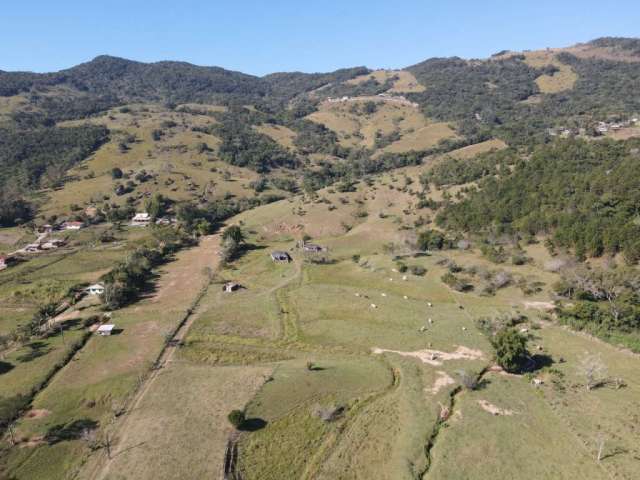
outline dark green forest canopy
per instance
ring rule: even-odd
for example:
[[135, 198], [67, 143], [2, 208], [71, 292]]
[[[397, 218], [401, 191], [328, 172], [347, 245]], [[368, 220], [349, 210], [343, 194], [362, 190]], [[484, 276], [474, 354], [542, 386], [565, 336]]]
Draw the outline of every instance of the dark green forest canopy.
[[9, 128], [0, 128], [0, 188], [6, 184], [17, 185], [30, 188], [38, 188], [45, 172], [55, 170], [63, 173], [70, 168], [87, 157], [101, 145], [108, 140], [108, 130], [103, 126], [83, 125], [75, 127], [57, 127], [20, 130]]
[[478, 155], [473, 158], [465, 158], [447, 157], [442, 161], [434, 165], [433, 168], [424, 173], [420, 178], [423, 184], [432, 183], [437, 186], [450, 185], [460, 185], [471, 182], [490, 175], [496, 175], [502, 172], [509, 172], [508, 166], [513, 164], [517, 158], [515, 150], [511, 149], [507, 149], [502, 151], [489, 152]]
[[330, 73], [315, 73], [311, 74], [299, 72], [287, 72], [271, 74], [261, 78], [270, 86], [271, 94], [279, 97], [288, 99], [300, 94], [309, 92], [318, 88], [330, 86], [331, 84], [344, 82], [356, 77], [371, 72], [367, 67], [355, 67], [353, 68], [340, 69]]
[[216, 100], [216, 96], [223, 95], [257, 98], [264, 96], [269, 90], [260, 78], [238, 72], [229, 71], [218, 67], [201, 67], [182, 62], [171, 62], [143, 63], [110, 56], [99, 56], [93, 60], [59, 72], [43, 74], [29, 73], [0, 73], [0, 95], [9, 96], [36, 88], [61, 85], [71, 87], [81, 92], [99, 95], [110, 95], [128, 101], [156, 101], [171, 100], [177, 102], [210, 102]]
[[297, 164], [297, 159], [291, 152], [285, 149], [269, 137], [256, 131], [252, 127], [261, 123], [270, 117], [260, 112], [253, 111], [240, 107], [216, 114], [219, 123], [204, 129], [220, 138], [219, 154], [222, 159], [232, 165], [249, 168], [263, 173], [275, 168], [281, 167], [294, 168]]
[[473, 117], [477, 113], [486, 124], [501, 123], [515, 108], [516, 103], [540, 92], [534, 80], [544, 71], [530, 67], [516, 57], [501, 60], [469, 61], [454, 57], [455, 58], [434, 58], [408, 68], [416, 77], [421, 84], [429, 86], [424, 92], [412, 94], [412, 98], [421, 104], [427, 116], [444, 120], [463, 120]]
[[114, 105], [120, 102], [147, 101], [151, 102], [243, 104], [259, 103], [265, 99], [287, 100], [295, 96], [334, 82], [342, 82], [369, 72], [365, 67], [350, 68], [322, 74], [290, 73], [276, 73], [262, 78], [217, 67], [202, 67], [183, 62], [166, 61], [154, 63], [143, 63], [110, 56], [99, 56], [93, 60], [59, 72], [42, 74], [25, 72], [0, 72], [0, 96], [10, 96], [27, 92], [32, 92], [56, 86], [66, 86], [84, 94], [112, 99]]
[[621, 142], [608, 140], [593, 142], [578, 140], [559, 140], [550, 145], [539, 147], [528, 160], [520, 160], [511, 174], [501, 177], [489, 176], [480, 182], [478, 191], [472, 191], [464, 201], [447, 205], [437, 218], [438, 224], [457, 231], [502, 233], [515, 231], [528, 234], [551, 233], [556, 244], [575, 249], [578, 256], [622, 252], [632, 264], [640, 259], [640, 140]]

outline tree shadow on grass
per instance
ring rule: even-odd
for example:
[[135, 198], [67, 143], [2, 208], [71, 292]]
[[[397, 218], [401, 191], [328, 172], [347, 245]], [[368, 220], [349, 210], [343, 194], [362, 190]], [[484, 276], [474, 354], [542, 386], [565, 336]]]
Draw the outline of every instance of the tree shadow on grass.
[[243, 431], [252, 432], [262, 429], [266, 427], [267, 423], [264, 419], [258, 418], [248, 418], [240, 425], [239, 430]]
[[51, 330], [46, 338], [57, 337], [61, 335], [61, 330], [68, 331], [74, 329], [78, 327], [82, 324], [82, 318], [73, 318], [75, 319], [70, 319], [59, 323]]
[[232, 260], [238, 260], [251, 251], [262, 250], [266, 249], [266, 246], [258, 245], [247, 243], [242, 243], [238, 246], [237, 250], [231, 259]]
[[67, 424], [60, 424], [50, 427], [45, 436], [45, 440], [51, 445], [63, 441], [76, 440], [82, 438], [85, 432], [94, 430], [98, 428], [98, 422], [91, 419], [83, 418], [85, 419], [79, 419]]
[[36, 341], [28, 344], [26, 346], [29, 350], [15, 358], [19, 361], [24, 363], [29, 362], [36, 359], [49, 353], [52, 349], [47, 343], [40, 341]]
[[328, 367], [324, 367], [316, 365], [312, 365], [312, 366], [306, 368], [310, 371], [323, 371], [328, 369]]
[[15, 369], [14, 365], [8, 362], [2, 361], [0, 361], [0, 375], [7, 373], [13, 369], [14, 367]]
[[522, 372], [535, 372], [544, 368], [555, 364], [551, 356], [544, 354], [533, 354], [527, 361], [525, 365], [522, 369]]
[[620, 447], [617, 447], [613, 449], [608, 453], [602, 456], [601, 461], [606, 459], [609, 458], [615, 457], [615, 456], [628, 453], [628, 450], [624, 448]]
[[484, 378], [477, 382], [477, 383], [475, 386], [474, 390], [478, 391], [479, 390], [483, 390], [487, 388], [491, 383], [490, 379]]

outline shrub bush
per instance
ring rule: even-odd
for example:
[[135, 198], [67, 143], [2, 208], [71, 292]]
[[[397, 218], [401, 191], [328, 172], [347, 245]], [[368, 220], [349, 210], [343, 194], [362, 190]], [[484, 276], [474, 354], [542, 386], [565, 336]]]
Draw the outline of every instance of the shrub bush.
[[238, 429], [243, 425], [246, 419], [244, 410], [235, 410], [231, 411], [227, 416], [229, 423]]
[[526, 347], [526, 338], [513, 328], [507, 327], [498, 331], [492, 339], [491, 342], [495, 350], [496, 362], [506, 371], [512, 373], [517, 373], [521, 371], [529, 357], [529, 353]]

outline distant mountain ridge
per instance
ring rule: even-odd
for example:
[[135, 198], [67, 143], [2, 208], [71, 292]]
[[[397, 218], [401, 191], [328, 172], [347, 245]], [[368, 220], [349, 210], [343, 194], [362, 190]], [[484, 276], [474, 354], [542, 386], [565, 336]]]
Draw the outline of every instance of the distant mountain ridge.
[[364, 66], [338, 70], [334, 72], [309, 74], [298, 72], [269, 74], [263, 78], [218, 67], [199, 66], [180, 61], [165, 61], [146, 63], [105, 55], [101, 55], [88, 62], [57, 72], [49, 73], [9, 72], [0, 71], [0, 96], [11, 96], [26, 92], [33, 88], [63, 86], [71, 87], [79, 92], [100, 95], [113, 95], [123, 101], [148, 101], [169, 100], [177, 102], [215, 102], [221, 100], [222, 95], [242, 97], [246, 100], [257, 100], [268, 95], [287, 97], [293, 92], [299, 93], [314, 89], [333, 81], [343, 81], [370, 72]]
[[[61, 71], [48, 73], [14, 72], [0, 71], [0, 97], [8, 97], [35, 90], [64, 86], [74, 90], [79, 94], [109, 97], [120, 102], [145, 101], [158, 101], [210, 103], [230, 102], [251, 103], [267, 98], [284, 101], [327, 85], [340, 83], [371, 72], [367, 67], [346, 68], [326, 73], [278, 72], [260, 77], [215, 66], [200, 66], [178, 61], [164, 61], [147, 63], [101, 54], [92, 60]], [[604, 52], [610, 53], [609, 57], [615, 58], [615, 54], [640, 58], [640, 39], [630, 38], [605, 37], [564, 49], [557, 49], [556, 52], [566, 51], [584, 57], [590, 50], [597, 57], [607, 58]], [[489, 64], [508, 51], [503, 51], [486, 60], [466, 60], [458, 58], [432, 58], [406, 68], [407, 71], [422, 73], [430, 69], [454, 67], [463, 69], [471, 65]], [[536, 72], [521, 72], [517, 75], [532, 75]], [[528, 93], [529, 87], [523, 86], [524, 93]], [[456, 74], [450, 69], [449, 74]]]
[[[345, 173], [341, 162], [350, 161], [362, 172], [419, 162], [423, 157], [496, 138], [513, 147], [528, 149], [551, 140], [550, 131], [591, 131], [603, 120], [623, 122], [640, 115], [640, 39], [605, 37], [571, 47], [520, 52], [504, 50], [486, 59], [432, 58], [400, 70], [372, 70], [362, 66], [325, 73], [279, 72], [260, 77], [218, 67], [199, 66], [177, 60], [146, 63], [105, 55], [56, 73], [0, 72], [0, 143], [8, 153], [0, 157], [4, 175], [0, 175], [0, 183], [9, 183], [20, 177], [20, 184], [35, 188], [51, 164], [62, 170], [81, 161], [88, 152], [99, 147], [109, 134], [94, 129], [90, 122], [104, 126], [117, 108], [129, 109], [133, 104], [153, 104], [169, 113], [178, 105], [187, 113], [196, 103], [228, 108], [208, 113], [207, 125], [191, 125], [189, 134], [207, 134], [220, 143], [214, 150], [227, 163], [264, 172], [280, 166], [294, 170], [319, 158], [323, 161], [323, 185]], [[401, 94], [411, 110], [375, 116], [376, 104]], [[47, 148], [34, 148], [23, 139], [66, 139]], [[327, 111], [327, 98], [345, 98], [349, 101], [336, 110]], [[86, 122], [75, 131], [45, 132], [41, 130], [67, 128], [69, 120]], [[290, 144], [281, 145], [271, 136], [288, 136]], [[119, 134], [117, 128], [106, 128], [114, 139]], [[436, 143], [420, 142], [432, 135]], [[394, 151], [383, 150], [395, 143]], [[398, 145], [404, 136], [409, 141]]]

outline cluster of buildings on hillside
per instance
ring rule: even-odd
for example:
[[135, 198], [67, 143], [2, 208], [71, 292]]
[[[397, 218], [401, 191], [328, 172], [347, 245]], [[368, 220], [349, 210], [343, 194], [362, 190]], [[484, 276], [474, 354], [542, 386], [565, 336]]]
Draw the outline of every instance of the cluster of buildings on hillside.
[[355, 97], [345, 96], [337, 98], [331, 97], [327, 98], [328, 103], [340, 103], [354, 101], [380, 101], [391, 102], [405, 105], [417, 108], [420, 106], [418, 104], [407, 99], [406, 97], [393, 95], [386, 93], [381, 93], [375, 96], [357, 96]]
[[[129, 225], [132, 226], [140, 226], [145, 227], [154, 223], [157, 225], [171, 225], [176, 223], [176, 219], [173, 217], [162, 217], [154, 220], [150, 214], [146, 212], [138, 212], [131, 219]], [[40, 233], [51, 233], [55, 231], [68, 230], [79, 230], [86, 227], [87, 223], [80, 221], [66, 221], [56, 225], [44, 225], [39, 228]], [[89, 207], [94, 209], [96, 207]]]
[[640, 118], [634, 117], [625, 121], [611, 122], [599, 121], [591, 128], [587, 128], [583, 127], [579, 128], [572, 128], [564, 127], [550, 128], [547, 132], [549, 136], [556, 137], [567, 138], [577, 136], [596, 136], [603, 135], [609, 132], [614, 132], [626, 128], [640, 126]]
[[[66, 245], [67, 240], [59, 238], [48, 238], [49, 235], [55, 232], [66, 231], [78, 231], [88, 226], [87, 222], [73, 220], [69, 220], [54, 224], [47, 224], [40, 226], [37, 230], [40, 235], [35, 241], [10, 254], [0, 256], [0, 270], [4, 270], [18, 261], [20, 254], [35, 254], [58, 249]], [[154, 219], [148, 212], [141, 212], [135, 214], [128, 224], [133, 227], [146, 227], [154, 223], [157, 225], [167, 226], [176, 224], [176, 219], [173, 217], [165, 217]], [[88, 208], [96, 210], [94, 216], [98, 213], [95, 207]]]
[[600, 121], [595, 128], [597, 132], [602, 134], [606, 133], [610, 131], [614, 131], [629, 127], [638, 125], [639, 121], [639, 117], [634, 117], [630, 119], [622, 122], [615, 122], [607, 123], [609, 122]]

